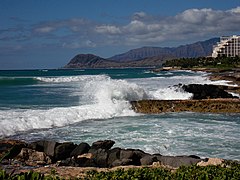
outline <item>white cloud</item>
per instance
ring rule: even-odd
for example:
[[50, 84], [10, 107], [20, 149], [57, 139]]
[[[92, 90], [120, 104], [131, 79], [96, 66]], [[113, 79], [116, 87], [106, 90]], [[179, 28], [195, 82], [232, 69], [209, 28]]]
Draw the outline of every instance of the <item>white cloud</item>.
[[148, 44], [155, 43], [160, 43], [164, 41], [169, 41], [186, 40], [194, 38], [205, 37], [213, 37], [240, 32], [240, 7], [238, 7], [233, 9], [225, 11], [216, 10], [210, 9], [188, 9], [183, 12], [171, 17], [160, 18], [154, 17], [146, 19], [137, 20], [133, 20], [128, 24], [119, 28], [124, 30], [122, 35], [130, 38], [125, 38], [127, 44], [131, 43], [134, 44], [144, 43]]
[[129, 23], [129, 24], [124, 27], [123, 28], [126, 33], [137, 33], [135, 34], [141, 33], [145, 33], [147, 29], [147, 25], [143, 22], [138, 20], [134, 20]]
[[240, 33], [240, 7], [227, 10], [217, 10], [202, 8], [204, 9], [188, 9], [174, 16], [163, 17], [150, 15], [144, 12], [136, 12], [126, 20], [121, 22], [107, 23], [94, 22], [90, 20], [81, 18], [75, 18], [62, 20], [43, 22], [32, 25], [29, 29], [24, 28], [20, 29], [16, 27], [12, 29], [0, 29], [0, 41], [18, 41], [23, 39], [17, 36], [26, 37], [25, 41], [37, 39], [37, 43], [46, 40], [58, 44], [62, 44], [63, 47], [77, 49], [75, 48], [90, 47], [118, 46], [131, 45], [137, 46], [152, 45], [157, 45], [166, 42], [187, 41], [191, 39], [199, 40], [201, 37], [205, 38], [214, 37], [223, 35], [238, 34]]
[[234, 8], [228, 11], [228, 12], [235, 13], [240, 13], [240, 6], [235, 8]]
[[120, 34], [121, 32], [121, 31], [118, 27], [111, 25], [103, 25], [99, 26], [96, 26], [96, 32], [100, 33], [115, 34]]
[[144, 12], [137, 12], [133, 14], [132, 19], [135, 20], [140, 20], [145, 18], [146, 16], [147, 18], [147, 14]]
[[183, 21], [187, 23], [195, 24], [199, 23], [203, 23], [203, 21], [206, 21], [206, 17], [207, 17], [209, 12], [210, 14], [212, 10], [210, 9], [191, 9], [187, 10], [180, 14], [176, 16], [176, 20], [177, 19], [181, 21]]
[[[84, 47], [96, 47], [96, 42], [102, 46], [106, 45], [152, 45], [170, 41], [174, 42], [174, 41], [194, 39], [201, 37], [214, 37], [229, 34], [236, 34], [236, 32], [240, 32], [239, 23], [240, 25], [240, 7], [236, 7], [236, 8], [224, 11], [204, 8], [202, 9], [188, 9], [174, 16], [162, 17], [150, 15], [144, 12], [136, 12], [129, 18], [129, 22], [125, 24], [118, 24], [115, 22], [114, 24], [108, 23], [103, 24], [95, 22], [95, 23], [82, 19], [72, 19], [61, 21], [46, 25], [41, 27], [40, 32], [50, 32], [55, 29], [64, 28], [68, 29], [73, 33], [67, 42], [69, 42], [67, 47], [75, 48]], [[74, 42], [78, 39], [78, 43], [72, 43], [70, 39]]]

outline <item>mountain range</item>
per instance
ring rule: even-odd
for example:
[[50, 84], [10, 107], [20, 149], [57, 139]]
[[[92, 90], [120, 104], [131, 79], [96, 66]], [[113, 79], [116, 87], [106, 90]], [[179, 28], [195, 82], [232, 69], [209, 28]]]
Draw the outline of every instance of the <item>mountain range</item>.
[[213, 38], [205, 41], [201, 41], [191, 44], [183, 45], [176, 47], [144, 47], [131, 50], [125, 53], [119, 54], [106, 59], [92, 54], [79, 54], [72, 58], [69, 62], [64, 68], [112, 68], [135, 67], [158, 67], [162, 66], [162, 64], [168, 60], [179, 58], [190, 58], [207, 56], [211, 55], [213, 45], [219, 42], [220, 38]]

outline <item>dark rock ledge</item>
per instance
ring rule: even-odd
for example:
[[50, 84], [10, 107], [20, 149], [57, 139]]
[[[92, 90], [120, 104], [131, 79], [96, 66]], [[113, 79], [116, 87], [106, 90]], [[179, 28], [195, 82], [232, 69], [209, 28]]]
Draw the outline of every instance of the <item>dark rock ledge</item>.
[[127, 166], [131, 165], [136, 166], [141, 166], [158, 165], [176, 168], [183, 165], [191, 165], [199, 163], [205, 163], [210, 159], [202, 159], [199, 157], [194, 155], [188, 156], [164, 156], [160, 154], [150, 154], [138, 149], [125, 149], [117, 147], [112, 148], [115, 142], [111, 140], [102, 140], [95, 142], [90, 145], [84, 142], [77, 145], [71, 142], [57, 143], [59, 142], [44, 140], [30, 143], [26, 143], [21, 141], [11, 140], [0, 140], [0, 147], [1, 158], [0, 165], [2, 169], [9, 171], [13, 170], [18, 171], [26, 169], [31, 169], [43, 167], [60, 167], [64, 166], [79, 167], [87, 167], [108, 168], [122, 166]]
[[185, 91], [194, 94], [190, 100], [147, 100], [133, 101], [131, 102], [133, 110], [139, 113], [144, 113], [149, 114], [153, 113], [172, 112], [179, 112], [186, 111], [197, 112], [222, 113], [240, 113], [240, 99], [227, 92], [229, 88], [224, 86], [210, 85], [193, 84], [185, 85], [179, 84], [178, 87]]
[[237, 98], [238, 100], [238, 97], [234, 96], [228, 92], [228, 90], [232, 89], [238, 89], [239, 87], [224, 86], [220, 85], [202, 84], [191, 84], [185, 85], [179, 84], [178, 87], [183, 89], [185, 91], [193, 94], [192, 98], [190, 99], [208, 99], [225, 98]]
[[240, 113], [240, 99], [204, 99], [202, 100], [150, 100], [132, 101], [131, 103], [133, 108], [135, 112], [142, 113], [151, 114], [167, 112], [179, 112], [188, 111], [192, 112], [209, 113]]

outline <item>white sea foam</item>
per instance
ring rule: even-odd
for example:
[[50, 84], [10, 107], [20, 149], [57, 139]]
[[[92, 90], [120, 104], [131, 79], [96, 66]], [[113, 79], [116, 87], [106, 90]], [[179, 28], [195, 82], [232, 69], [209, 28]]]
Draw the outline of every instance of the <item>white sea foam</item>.
[[[137, 100], [147, 98], [147, 95], [143, 89], [137, 85], [133, 83], [129, 83], [123, 80], [111, 80], [108, 76], [89, 76], [77, 77], [79, 83], [86, 85], [81, 87], [86, 100], [88, 100], [88, 104], [73, 107], [59, 108], [54, 108], [46, 110], [10, 110], [0, 111], [0, 127], [2, 127], [0, 130], [0, 136], [6, 136], [13, 135], [19, 132], [24, 131], [47, 128], [58, 127], [67, 125], [90, 119], [106, 119], [119, 116], [135, 116], [136, 114], [131, 108], [129, 101], [133, 100]], [[73, 79], [65, 78], [59, 77], [61, 78], [46, 78], [43, 80], [54, 82], [64, 82], [68, 81], [72, 82]]]
[[122, 116], [136, 116], [137, 114], [132, 111], [129, 101], [145, 99], [188, 99], [193, 95], [190, 93], [186, 93], [179, 88], [172, 86], [180, 83], [185, 84], [195, 83], [204, 84], [223, 84], [227, 81], [211, 81], [206, 77], [200, 75], [198, 76], [184, 76], [162, 77], [156, 77], [140, 79], [114, 80], [106, 75], [84, 75], [80, 76], [48, 77], [35, 77], [40, 81], [44, 82], [50, 85], [54, 83], [70, 83], [74, 90], [72, 94], [81, 97], [80, 99], [85, 102], [79, 102], [79, 106], [69, 107], [62, 107], [47, 109], [40, 109], [36, 110], [28, 109], [20, 109], [0, 110], [0, 136], [7, 136], [17, 134], [15, 133], [36, 129], [40, 129], [64, 126], [91, 119], [105, 119]]
[[110, 77], [107, 76], [105, 75], [92, 76], [94, 75], [84, 75], [82, 76], [68, 76], [52, 77], [35, 77], [35, 79], [36, 79], [43, 82], [54, 83], [70, 82], [85, 81], [90, 81], [96, 79], [96, 78], [100, 80], [103, 80]]
[[238, 86], [234, 84], [231, 84], [230, 85], [231, 81], [225, 80], [221, 80], [213, 81], [209, 79], [210, 78], [204, 75], [206, 74], [204, 74], [200, 76], [175, 76], [168, 78], [171, 79], [175, 79], [181, 81], [179, 82], [184, 81], [182, 82], [187, 81], [188, 81], [188, 82], [184, 84], [189, 84], [193, 83], [198, 84], [208, 84], [221, 85], [234, 86]]
[[166, 88], [160, 89], [156, 91], [154, 91], [150, 93], [154, 99], [165, 100], [171, 100], [186, 99], [190, 99], [193, 95], [194, 94], [183, 91], [181, 88], [175, 87], [168, 87], [170, 88]]

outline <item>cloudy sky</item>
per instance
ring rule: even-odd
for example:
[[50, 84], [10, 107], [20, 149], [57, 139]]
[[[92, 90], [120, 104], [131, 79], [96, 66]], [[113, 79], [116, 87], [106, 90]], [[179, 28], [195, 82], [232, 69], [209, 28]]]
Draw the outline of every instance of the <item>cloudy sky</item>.
[[80, 53], [92, 53], [107, 58], [117, 54], [125, 52], [131, 49], [145, 46], [172, 47], [195, 42], [225, 35], [240, 34], [240, 0], [0, 0], [0, 69], [19, 69], [58, 68], [64, 66], [71, 58]]

